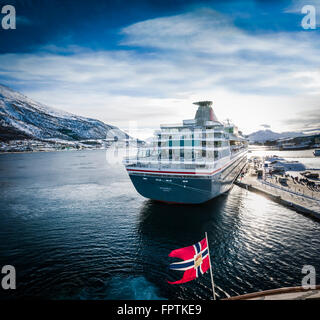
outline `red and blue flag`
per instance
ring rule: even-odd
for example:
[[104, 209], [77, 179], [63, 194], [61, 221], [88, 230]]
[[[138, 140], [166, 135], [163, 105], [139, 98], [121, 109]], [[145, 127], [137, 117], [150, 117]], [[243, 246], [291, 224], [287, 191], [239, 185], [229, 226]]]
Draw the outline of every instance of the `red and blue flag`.
[[179, 280], [174, 282], [167, 281], [171, 284], [181, 284], [195, 279], [206, 272], [210, 266], [208, 247], [206, 238], [197, 243], [191, 246], [179, 249], [173, 250], [169, 255], [169, 257], [182, 259], [184, 261], [181, 261], [170, 264], [170, 269], [175, 270], [184, 271], [183, 277]]

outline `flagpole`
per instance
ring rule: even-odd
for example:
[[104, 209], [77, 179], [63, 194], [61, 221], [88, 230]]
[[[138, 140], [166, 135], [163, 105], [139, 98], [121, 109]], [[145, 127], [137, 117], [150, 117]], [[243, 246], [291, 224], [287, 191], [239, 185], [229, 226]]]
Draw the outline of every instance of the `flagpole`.
[[216, 296], [214, 283], [213, 276], [211, 261], [210, 256], [209, 245], [208, 241], [207, 232], [205, 232], [206, 239], [208, 250], [209, 261], [210, 267], [211, 280], [213, 293], [213, 299], [216, 300]]

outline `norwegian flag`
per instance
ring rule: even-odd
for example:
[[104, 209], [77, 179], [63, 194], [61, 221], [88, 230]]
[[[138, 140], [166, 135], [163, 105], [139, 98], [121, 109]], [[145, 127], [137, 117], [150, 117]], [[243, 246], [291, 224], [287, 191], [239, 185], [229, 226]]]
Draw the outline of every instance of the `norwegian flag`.
[[168, 281], [169, 284], [181, 284], [186, 282], [191, 281], [203, 274], [208, 270], [210, 266], [210, 262], [207, 241], [206, 237], [204, 239], [194, 245], [187, 247], [179, 249], [173, 250], [169, 255], [169, 257], [182, 259], [183, 261], [170, 264], [170, 269], [175, 270], [184, 271], [183, 277], [180, 280], [173, 282]]

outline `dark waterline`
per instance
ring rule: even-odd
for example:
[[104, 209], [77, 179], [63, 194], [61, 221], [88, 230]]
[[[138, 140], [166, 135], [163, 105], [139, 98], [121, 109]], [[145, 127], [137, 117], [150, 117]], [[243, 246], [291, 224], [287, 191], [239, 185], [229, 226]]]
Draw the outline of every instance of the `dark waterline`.
[[167, 284], [167, 280], [179, 279], [183, 274], [167, 270], [171, 261], [168, 255], [171, 250], [192, 244], [203, 238], [207, 230], [214, 269], [214, 277], [219, 297], [223, 297], [286, 286], [300, 285], [303, 275], [301, 271], [303, 265], [313, 265], [317, 272], [317, 283], [320, 283], [320, 223], [281, 206], [261, 196], [234, 186], [230, 192], [200, 206], [186, 206], [168, 205], [146, 200], [137, 194], [121, 164], [110, 165], [106, 161], [105, 150], [93, 151], [63, 152], [24, 154], [8, 154], [0, 156], [0, 266], [7, 264], [15, 265], [17, 272], [17, 290], [9, 292], [0, 289], [0, 298], [30, 297], [58, 299], [209, 299], [212, 295], [209, 273], [188, 284], [174, 286]]

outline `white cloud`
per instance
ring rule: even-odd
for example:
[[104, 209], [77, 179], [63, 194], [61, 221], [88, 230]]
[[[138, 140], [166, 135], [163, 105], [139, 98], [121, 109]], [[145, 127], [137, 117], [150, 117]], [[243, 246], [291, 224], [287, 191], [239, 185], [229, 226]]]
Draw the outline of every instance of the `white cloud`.
[[[54, 46], [46, 46], [41, 52], [30, 54], [0, 54], [0, 78], [6, 78], [7, 85], [26, 84], [25, 94], [39, 101], [77, 114], [98, 118], [105, 122], [127, 128], [129, 121], [137, 121], [139, 127], [156, 129], [161, 122], [174, 122], [194, 117], [195, 108], [192, 104], [193, 100], [206, 99], [214, 100], [217, 115], [220, 119], [231, 118], [247, 133], [259, 128], [259, 123], [271, 123], [274, 130], [286, 131], [292, 123], [285, 122], [289, 114], [293, 116], [302, 112], [306, 105], [304, 101], [319, 100], [320, 84], [319, 74], [320, 56], [319, 48], [313, 34], [304, 32], [257, 35], [249, 34], [235, 27], [230, 19], [212, 10], [202, 10], [185, 14], [139, 22], [122, 30], [123, 39], [121, 44], [128, 46], [150, 47], [148, 51], [120, 49], [116, 51], [102, 51], [96, 52], [77, 47], [62, 49], [64, 54], [60, 55], [61, 49]], [[315, 103], [312, 108], [319, 108]]]
[[[320, 4], [319, 0], [293, 0], [289, 6], [285, 9], [285, 13], [300, 14], [301, 14], [301, 21], [302, 23], [302, 19], [306, 16], [306, 11], [309, 15], [309, 8], [306, 6], [313, 6], [315, 10], [315, 23], [318, 28], [320, 25]], [[307, 11], [303, 10], [301, 9], [307, 9]]]
[[192, 12], [169, 17], [166, 17], [143, 21], [132, 25], [123, 29], [122, 32], [126, 37], [121, 43], [125, 45], [148, 47], [153, 47], [166, 50], [170, 49], [186, 53], [207, 53], [216, 55], [221, 54], [224, 56], [243, 52], [254, 51], [257, 55], [265, 53], [271, 54], [275, 56], [290, 58], [291, 57], [306, 57], [307, 52], [309, 56], [308, 59], [312, 59], [315, 52], [313, 45], [310, 38], [310, 34], [302, 33], [288, 33], [282, 32], [266, 34], [252, 35], [234, 26], [230, 18], [210, 9], [203, 9]]

